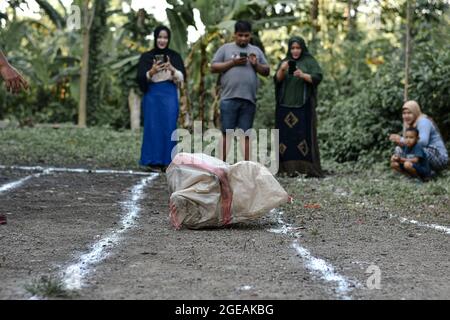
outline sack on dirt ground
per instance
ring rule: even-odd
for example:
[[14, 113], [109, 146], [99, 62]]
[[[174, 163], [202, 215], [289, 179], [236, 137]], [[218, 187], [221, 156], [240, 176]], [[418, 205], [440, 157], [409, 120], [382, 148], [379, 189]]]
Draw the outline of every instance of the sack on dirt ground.
[[198, 229], [208, 227], [219, 227], [243, 221], [258, 219], [274, 208], [289, 201], [289, 196], [267, 168], [256, 162], [243, 161], [230, 165], [216, 158], [201, 154], [178, 153], [166, 171], [170, 195], [170, 219], [175, 228], [179, 230], [182, 226], [192, 229]]

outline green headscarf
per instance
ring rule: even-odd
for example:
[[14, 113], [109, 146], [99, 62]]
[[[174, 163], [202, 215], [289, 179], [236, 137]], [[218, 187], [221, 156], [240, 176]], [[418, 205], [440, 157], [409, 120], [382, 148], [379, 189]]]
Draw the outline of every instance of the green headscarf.
[[[277, 103], [283, 106], [294, 107], [302, 107], [312, 93], [314, 95], [315, 89], [322, 79], [322, 72], [321, 68], [315, 59], [310, 53], [303, 38], [295, 36], [289, 39], [287, 54], [286, 58], [282, 60], [277, 69], [278, 70], [284, 61], [294, 60], [298, 69], [307, 74], [311, 75], [313, 82], [312, 84], [291, 75], [286, 72], [285, 79], [280, 83], [276, 83], [276, 89]], [[294, 59], [291, 54], [291, 50], [294, 43], [298, 43], [302, 49], [300, 57], [298, 59]]]
[[[303, 57], [309, 56], [312, 57], [312, 55], [310, 54], [305, 42], [303, 38], [297, 36], [293, 36], [295, 37], [290, 38], [288, 42], [288, 47], [287, 56], [285, 60], [288, 59], [295, 60], [299, 60]], [[294, 59], [291, 54], [292, 44], [296, 43], [300, 45], [302, 51], [301, 54], [298, 59]]]

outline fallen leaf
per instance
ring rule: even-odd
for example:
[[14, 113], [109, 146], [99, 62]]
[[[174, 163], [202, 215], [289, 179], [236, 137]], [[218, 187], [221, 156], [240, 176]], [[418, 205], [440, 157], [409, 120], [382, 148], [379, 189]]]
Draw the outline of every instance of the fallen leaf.
[[321, 207], [321, 205], [317, 203], [312, 203], [310, 204], [306, 204], [305, 203], [304, 208], [311, 209], [320, 209]]

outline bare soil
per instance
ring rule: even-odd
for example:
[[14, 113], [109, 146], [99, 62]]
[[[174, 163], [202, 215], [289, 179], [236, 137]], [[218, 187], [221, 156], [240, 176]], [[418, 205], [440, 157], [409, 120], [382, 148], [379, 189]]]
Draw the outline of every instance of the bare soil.
[[[141, 209], [134, 227], [124, 232], [118, 245], [111, 249], [108, 256], [94, 267], [84, 281], [85, 286], [69, 299], [289, 299], [340, 299], [335, 281], [327, 281], [307, 267], [304, 257], [300, 256], [292, 246], [295, 240], [290, 234], [276, 234], [267, 230], [281, 227], [272, 213], [254, 222], [219, 229], [175, 231], [168, 220], [168, 193], [165, 176], [161, 175], [145, 188], [139, 203]], [[102, 174], [53, 173], [28, 180], [19, 188], [0, 194], [0, 213], [7, 215], [8, 223], [0, 226], [0, 299], [29, 299], [32, 295], [25, 289], [26, 285], [42, 276], [60, 276], [68, 265], [90, 250], [91, 246], [103, 235], [118, 228], [120, 220], [124, 213], [121, 203], [129, 199], [131, 190], [143, 177], [128, 175]], [[401, 222], [389, 215], [394, 213], [380, 207], [367, 209], [365, 214], [357, 217], [335, 210], [311, 209], [308, 213], [284, 212], [285, 222], [301, 228], [298, 244], [311, 252], [312, 256], [322, 259], [334, 267], [336, 272], [352, 283], [347, 295], [353, 299], [450, 299], [450, 235], [439, 231]], [[364, 273], [370, 265], [376, 265], [381, 271], [381, 289], [369, 289], [366, 284], [370, 274]], [[17, 171], [0, 170], [0, 186], [31, 174]], [[427, 223], [442, 223], [439, 217], [429, 217]]]

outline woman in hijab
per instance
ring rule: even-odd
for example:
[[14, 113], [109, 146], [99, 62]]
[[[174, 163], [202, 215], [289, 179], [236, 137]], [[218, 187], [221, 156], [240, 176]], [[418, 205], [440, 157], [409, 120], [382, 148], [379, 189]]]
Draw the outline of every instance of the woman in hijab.
[[170, 30], [164, 26], [158, 26], [154, 32], [154, 48], [150, 51], [143, 53], [140, 59], [138, 67], [138, 83], [141, 90], [144, 94], [142, 104], [144, 123], [143, 144], [142, 142], [140, 165], [147, 166], [154, 171], [162, 171], [171, 161], [171, 153], [176, 144], [176, 141], [171, 141], [171, 137], [174, 130], [176, 130], [179, 110], [179, 106], [177, 86], [182, 84], [186, 75], [184, 64], [180, 55], [173, 50], [169, 49], [171, 34]]
[[323, 177], [320, 161], [316, 124], [317, 87], [322, 79], [322, 70], [315, 58], [310, 54], [304, 40], [300, 37], [292, 37], [288, 43], [288, 50], [286, 58], [282, 60], [278, 67], [275, 77], [276, 109], [276, 127], [279, 131], [280, 173], [286, 173], [291, 176], [302, 174], [313, 177]]
[[[413, 127], [419, 131], [419, 139], [418, 144], [423, 148], [432, 170], [436, 172], [445, 169], [448, 164], [448, 153], [443, 140], [435, 123], [425, 114], [423, 114], [419, 105], [416, 101], [411, 100], [404, 103], [402, 107], [403, 129], [403, 133], [405, 133], [406, 129]], [[394, 142], [399, 146], [404, 146], [404, 138], [397, 134], [391, 134], [389, 138], [392, 142]], [[400, 151], [396, 147], [396, 154]]]

